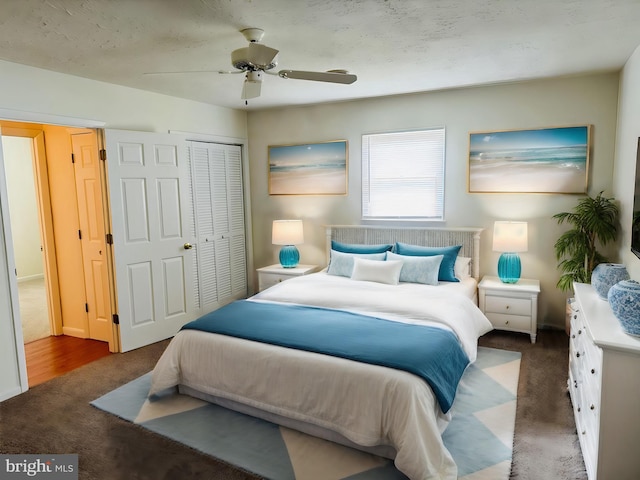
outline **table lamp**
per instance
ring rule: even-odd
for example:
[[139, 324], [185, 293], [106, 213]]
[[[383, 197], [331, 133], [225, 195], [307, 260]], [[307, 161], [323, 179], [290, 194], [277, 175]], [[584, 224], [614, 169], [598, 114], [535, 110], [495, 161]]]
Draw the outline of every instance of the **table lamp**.
[[518, 253], [528, 251], [528, 235], [527, 222], [497, 221], [494, 223], [493, 244], [493, 251], [502, 252], [498, 262], [498, 276], [503, 283], [517, 283], [520, 278], [521, 272], [521, 262]]
[[274, 220], [272, 228], [272, 244], [277, 245], [282, 245], [279, 255], [280, 264], [285, 268], [292, 268], [297, 266], [299, 261], [299, 252], [295, 245], [304, 243], [303, 230], [303, 224], [301, 220]]

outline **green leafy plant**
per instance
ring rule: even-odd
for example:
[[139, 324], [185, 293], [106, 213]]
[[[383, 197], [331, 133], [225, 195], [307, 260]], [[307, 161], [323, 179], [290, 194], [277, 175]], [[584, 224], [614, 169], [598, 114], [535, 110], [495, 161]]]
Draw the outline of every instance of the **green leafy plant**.
[[558, 268], [563, 272], [557, 284], [560, 289], [566, 291], [571, 289], [573, 282], [590, 283], [593, 269], [600, 263], [608, 261], [598, 250], [598, 246], [604, 246], [608, 243], [616, 240], [617, 234], [617, 223], [619, 210], [614, 198], [606, 198], [601, 191], [595, 198], [590, 196], [581, 199], [572, 212], [563, 212], [552, 216], [560, 224], [567, 223], [573, 227], [561, 235], [556, 242], [554, 246], [556, 257], [559, 261]]

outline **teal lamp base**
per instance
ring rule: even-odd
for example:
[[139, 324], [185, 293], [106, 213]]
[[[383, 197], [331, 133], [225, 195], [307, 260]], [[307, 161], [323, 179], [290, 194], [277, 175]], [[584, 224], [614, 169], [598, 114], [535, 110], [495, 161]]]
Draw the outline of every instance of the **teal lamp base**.
[[521, 272], [521, 262], [518, 253], [504, 253], [499, 257], [498, 266], [498, 276], [503, 283], [517, 283], [520, 278]]
[[279, 259], [280, 263], [283, 268], [293, 268], [297, 266], [300, 258], [298, 249], [293, 245], [286, 245], [281, 248], [279, 255]]

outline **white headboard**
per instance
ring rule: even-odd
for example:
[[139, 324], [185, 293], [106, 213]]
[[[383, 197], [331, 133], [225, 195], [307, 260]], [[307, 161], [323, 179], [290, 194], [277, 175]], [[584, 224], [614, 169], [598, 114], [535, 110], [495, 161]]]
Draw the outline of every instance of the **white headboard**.
[[483, 229], [470, 227], [441, 229], [437, 228], [389, 227], [354, 225], [345, 226], [331, 225], [326, 227], [326, 258], [328, 263], [330, 256], [331, 240], [347, 243], [358, 244], [392, 244], [397, 241], [409, 244], [422, 246], [439, 247], [458, 245], [462, 246], [458, 256], [471, 257], [471, 275], [479, 281], [480, 270], [479, 266], [480, 250], [480, 235]]

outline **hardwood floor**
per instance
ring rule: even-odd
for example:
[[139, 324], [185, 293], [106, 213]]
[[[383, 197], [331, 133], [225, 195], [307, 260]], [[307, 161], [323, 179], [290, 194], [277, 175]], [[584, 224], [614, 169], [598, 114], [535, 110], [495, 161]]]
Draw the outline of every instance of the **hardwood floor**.
[[61, 336], [52, 336], [25, 344], [25, 352], [29, 387], [33, 387], [110, 354], [107, 342], [103, 342], [87, 339], [82, 339], [63, 335]]

